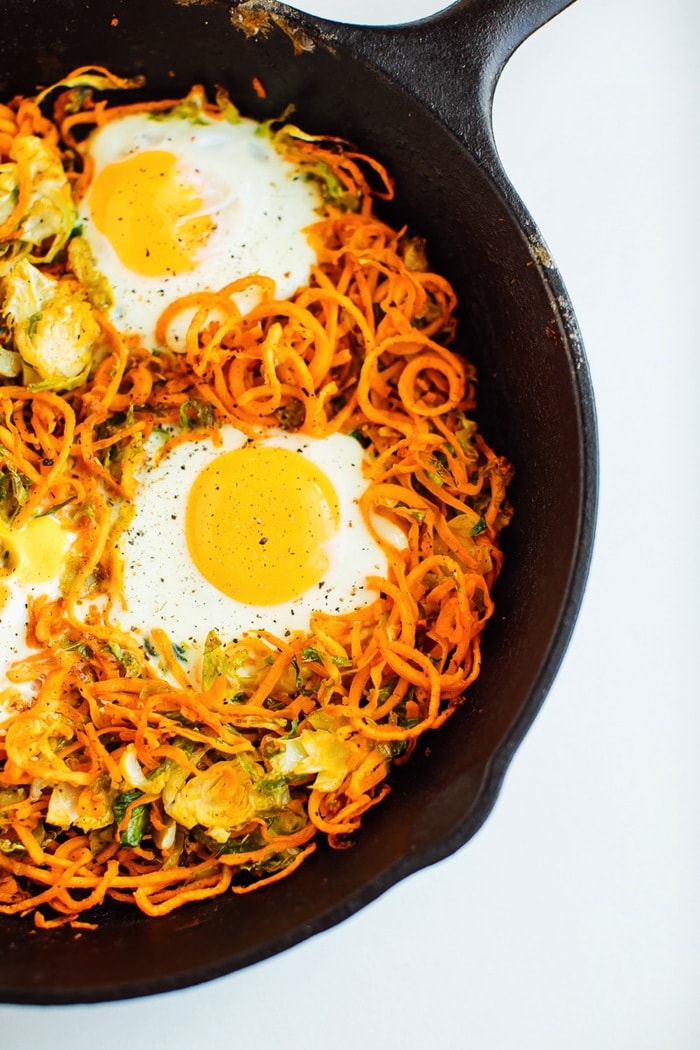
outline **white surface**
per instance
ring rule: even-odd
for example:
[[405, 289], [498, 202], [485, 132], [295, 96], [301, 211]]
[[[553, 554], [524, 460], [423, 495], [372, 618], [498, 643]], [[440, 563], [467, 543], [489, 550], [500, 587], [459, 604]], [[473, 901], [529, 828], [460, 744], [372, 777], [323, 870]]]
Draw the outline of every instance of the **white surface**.
[[[495, 811], [478, 836], [456, 856], [409, 879], [343, 925], [249, 970], [196, 989], [140, 1001], [63, 1009], [0, 1007], [0, 1044], [4, 1048], [177, 1050], [212, 1045], [347, 1050], [422, 1046], [491, 1050], [696, 1050], [700, 1045], [700, 956], [698, 704], [693, 686], [698, 673], [698, 388], [698, 119], [700, 88], [695, 51], [700, 27], [698, 0], [579, 0], [517, 53], [498, 88], [494, 125], [505, 165], [541, 228], [569, 289], [581, 325], [597, 393], [601, 444], [601, 500], [598, 539], [587, 596], [570, 650], [545, 706], [513, 763]], [[305, 0], [317, 13], [350, 15], [350, 0]], [[404, 1], [403, 18], [429, 13], [424, 0]], [[382, 8], [396, 22], [394, 0], [372, 0], [373, 22]]]

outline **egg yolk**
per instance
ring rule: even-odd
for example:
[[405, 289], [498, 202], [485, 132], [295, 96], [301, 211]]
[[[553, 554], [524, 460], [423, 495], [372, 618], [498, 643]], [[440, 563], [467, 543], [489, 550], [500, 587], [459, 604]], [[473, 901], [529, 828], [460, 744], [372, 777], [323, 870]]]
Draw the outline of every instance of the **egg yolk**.
[[203, 202], [196, 189], [183, 180], [177, 170], [177, 157], [165, 150], [145, 150], [106, 166], [97, 174], [91, 189], [90, 205], [95, 225], [109, 241], [123, 265], [133, 272], [145, 276], [156, 277], [187, 272], [195, 268], [199, 251], [207, 241], [215, 226], [210, 216], [201, 212]]
[[49, 516], [33, 519], [22, 530], [14, 531], [0, 522], [0, 576], [11, 577], [21, 583], [45, 583], [55, 578], [62, 568], [68, 545], [69, 537], [59, 522]]
[[339, 508], [336, 492], [323, 472], [300, 453], [286, 448], [250, 446], [219, 455], [196, 478], [189, 495], [186, 513], [186, 531], [189, 550], [195, 564], [204, 577], [219, 590], [233, 599], [252, 605], [273, 605], [293, 599], [321, 581], [328, 567], [325, 543], [338, 528]]

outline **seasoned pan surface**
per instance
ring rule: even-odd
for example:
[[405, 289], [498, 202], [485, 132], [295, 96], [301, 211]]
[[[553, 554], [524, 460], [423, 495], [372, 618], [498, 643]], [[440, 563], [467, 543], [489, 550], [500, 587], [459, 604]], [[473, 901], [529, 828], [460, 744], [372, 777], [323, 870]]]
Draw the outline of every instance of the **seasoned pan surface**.
[[[4, 41], [0, 91], [4, 97], [49, 83], [78, 65], [103, 64], [124, 75], [145, 72], [149, 96], [182, 94], [195, 82], [225, 84], [243, 112], [259, 118], [274, 116], [293, 101], [299, 125], [312, 131], [343, 135], [382, 160], [397, 178], [397, 196], [385, 216], [427, 238], [432, 264], [455, 284], [460, 300], [461, 343], [481, 376], [479, 422], [488, 440], [514, 463], [516, 476], [511, 495], [517, 512], [504, 540], [505, 567], [496, 592], [497, 612], [483, 640], [483, 671], [461, 710], [396, 774], [391, 796], [367, 816], [353, 849], [339, 852], [321, 849], [291, 878], [246, 898], [224, 897], [153, 921], [112, 906], [95, 932], [35, 931], [25, 921], [0, 921], [0, 997], [13, 1002], [92, 1001], [142, 995], [200, 982], [267, 957], [343, 919], [409, 873], [450, 853], [469, 839], [490, 812], [510, 758], [540, 706], [563, 653], [577, 613], [590, 555], [596, 499], [596, 444], [592, 394], [577, 328], [565, 291], [536, 228], [500, 169], [490, 130], [490, 106], [496, 79], [509, 54], [529, 33], [566, 5], [564, 0], [461, 2], [434, 19], [393, 30], [363, 30], [323, 23], [275, 5], [116, 0], [54, 4], [8, 0], [0, 5], [13, 31]], [[259, 100], [250, 84], [255, 76], [265, 81], [269, 96]]]

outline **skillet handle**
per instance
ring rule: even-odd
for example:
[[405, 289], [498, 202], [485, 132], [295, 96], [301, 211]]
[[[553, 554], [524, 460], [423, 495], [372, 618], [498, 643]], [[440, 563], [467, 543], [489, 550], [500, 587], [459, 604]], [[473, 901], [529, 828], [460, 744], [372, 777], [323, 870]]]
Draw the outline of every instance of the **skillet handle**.
[[493, 94], [502, 69], [516, 48], [533, 32], [571, 4], [574, 0], [460, 0], [435, 15], [409, 24], [387, 27], [345, 25], [313, 17], [271, 0], [252, 0], [264, 8], [278, 13], [286, 24], [308, 32], [312, 38], [331, 47], [339, 46], [386, 74], [412, 96], [430, 108], [439, 120], [467, 145], [476, 159], [496, 177], [500, 174], [491, 125]]

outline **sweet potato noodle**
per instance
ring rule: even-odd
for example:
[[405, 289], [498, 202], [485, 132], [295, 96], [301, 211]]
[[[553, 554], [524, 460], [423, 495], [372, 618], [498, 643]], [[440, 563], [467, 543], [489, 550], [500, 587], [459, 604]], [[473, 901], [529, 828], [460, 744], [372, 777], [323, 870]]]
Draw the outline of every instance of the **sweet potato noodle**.
[[[82, 143], [89, 129], [124, 113], [194, 107], [222, 119], [236, 119], [234, 107], [222, 90], [212, 104], [197, 87], [186, 99], [110, 107], [103, 92], [133, 85], [99, 69], [82, 69], [34, 98], [16, 98], [0, 110], [0, 274], [25, 261], [82, 295], [97, 323], [99, 348], [86, 374], [64, 384], [41, 379], [24, 360], [0, 381], [0, 525], [14, 534], [41, 516], [58, 515], [78, 536], [57, 597], [30, 598], [25, 632], [34, 654], [12, 665], [0, 701], [0, 912], [33, 916], [37, 925], [91, 926], [106, 898], [133, 904], [152, 917], [227, 891], [243, 894], [288, 876], [324, 840], [334, 849], [350, 845], [366, 811], [387, 796], [392, 765], [407, 760], [421, 735], [447, 721], [480, 671], [480, 634], [493, 609], [491, 592], [502, 562], [496, 538], [511, 514], [505, 495], [512, 468], [487, 446], [469, 415], [475, 407], [475, 370], [453, 350], [455, 295], [448, 281], [429, 270], [422, 242], [376, 218], [372, 198], [391, 198], [392, 184], [382, 166], [339, 140], [307, 136], [283, 118], [263, 129], [281, 152], [319, 182], [325, 203], [308, 233], [318, 257], [308, 285], [279, 302], [272, 280], [257, 276], [166, 305], [157, 329], [161, 343], [178, 313], [195, 308], [183, 353], [150, 350], [109, 323], [94, 287], [83, 289], [71, 244], [80, 232], [49, 221], [32, 237], [38, 207], [37, 154], [59, 163], [74, 199], [83, 194], [92, 174]], [[208, 633], [202, 670], [195, 675], [164, 631], [154, 628], [148, 645], [114, 626], [121, 604], [122, 568], [118, 545], [136, 499], [139, 456], [153, 428], [168, 428], [166, 448], [182, 441], [215, 441], [222, 422], [255, 436], [271, 426], [318, 437], [341, 431], [362, 442], [369, 463], [363, 513], [376, 512], [403, 527], [408, 545], [399, 553], [377, 536], [389, 556], [388, 578], [375, 580], [376, 601], [347, 615], [313, 614], [309, 632], [252, 632], [234, 640]], [[259, 286], [259, 304], [242, 317], [233, 296], [250, 283]], [[21, 333], [5, 326], [0, 351], [17, 366]]]

